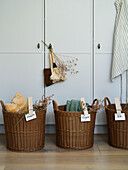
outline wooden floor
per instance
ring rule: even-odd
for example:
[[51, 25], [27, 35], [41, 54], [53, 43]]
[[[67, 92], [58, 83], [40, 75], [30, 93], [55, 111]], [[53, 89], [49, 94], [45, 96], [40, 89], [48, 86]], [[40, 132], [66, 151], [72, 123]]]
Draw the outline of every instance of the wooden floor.
[[29, 153], [24, 153], [12, 152], [6, 149], [5, 144], [5, 135], [0, 135], [0, 170], [46, 170], [64, 170], [83, 170], [87, 169], [92, 170], [107, 170], [111, 169], [120, 170], [128, 170], [128, 150], [118, 149], [112, 147], [108, 145], [107, 140], [107, 136], [105, 135], [95, 135], [94, 145], [92, 148], [84, 150], [75, 150], [63, 149], [56, 146], [55, 141], [55, 135], [46, 135], [45, 143], [45, 147], [41, 151]]

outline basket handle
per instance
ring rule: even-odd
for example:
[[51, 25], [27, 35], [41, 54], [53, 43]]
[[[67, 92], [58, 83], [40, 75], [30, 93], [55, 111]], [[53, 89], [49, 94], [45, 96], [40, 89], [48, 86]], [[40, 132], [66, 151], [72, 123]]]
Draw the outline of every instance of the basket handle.
[[2, 104], [2, 109], [5, 110], [4, 102], [1, 100], [0, 99], [1, 106]]
[[58, 110], [58, 106], [55, 100], [52, 100], [53, 104], [53, 106], [54, 110]]
[[[95, 104], [96, 107], [97, 107], [99, 103], [99, 100], [98, 99], [94, 99], [92, 105], [93, 108]], [[95, 103], [95, 101], [96, 102], [96, 106]]]
[[111, 104], [111, 103], [108, 97], [105, 97], [104, 100], [104, 104], [106, 108], [107, 104], [107, 100], [109, 105]]

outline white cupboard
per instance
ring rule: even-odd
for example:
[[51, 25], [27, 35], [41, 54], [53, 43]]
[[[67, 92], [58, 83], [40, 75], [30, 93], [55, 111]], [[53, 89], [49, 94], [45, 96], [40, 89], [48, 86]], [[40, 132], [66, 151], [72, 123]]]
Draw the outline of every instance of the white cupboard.
[[[79, 99], [83, 96], [90, 105], [95, 97], [102, 100], [107, 95], [113, 103], [114, 97], [120, 97], [120, 78], [118, 78], [113, 82], [111, 82], [110, 77], [112, 57], [112, 47], [115, 18], [116, 10], [115, 12], [114, 0], [51, 0], [16, 0], [8, 1], [0, 0], [0, 46], [0, 76], [1, 80], [0, 91], [0, 96], [5, 102], [9, 102], [11, 98], [17, 91], [21, 91], [24, 96], [33, 96], [34, 101], [42, 96], [45, 90], [47, 96], [48, 95], [54, 94], [54, 98], [58, 104], [65, 104], [67, 99]], [[41, 40], [45, 40], [46, 44], [53, 44], [54, 51], [58, 56], [61, 54], [78, 58], [78, 64], [76, 68], [79, 72], [79, 74], [73, 75], [68, 75], [66, 82], [57, 83], [44, 89], [43, 76], [43, 67], [49, 68], [49, 54], [47, 49], [41, 44]], [[96, 123], [99, 125], [106, 124], [106, 119], [104, 110], [98, 111]], [[54, 116], [52, 107], [52, 103], [48, 108], [47, 120], [47, 124], [54, 124]], [[0, 109], [0, 123], [2, 123], [2, 114]], [[38, 43], [40, 43], [40, 49], [36, 48]], [[100, 48], [98, 48], [98, 44], [100, 44]], [[125, 91], [123, 91], [124, 95]]]

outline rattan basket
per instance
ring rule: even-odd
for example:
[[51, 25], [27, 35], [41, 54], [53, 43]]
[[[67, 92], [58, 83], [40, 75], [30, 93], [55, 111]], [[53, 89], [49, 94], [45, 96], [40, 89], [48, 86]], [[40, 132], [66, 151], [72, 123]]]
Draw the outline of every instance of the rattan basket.
[[[89, 148], [93, 146], [94, 138], [94, 131], [96, 114], [96, 110], [90, 110], [89, 113], [91, 116], [91, 121], [89, 122], [81, 122], [81, 116], [82, 112], [77, 112], [65, 111], [66, 109], [66, 105], [57, 106], [57, 104], [53, 99], [53, 104], [55, 116], [56, 126], [56, 142], [57, 146], [64, 148], [75, 149], [82, 149]], [[96, 98], [93, 103], [94, 104], [96, 100], [98, 106], [98, 101]]]
[[[122, 113], [125, 113], [126, 120], [120, 121], [115, 121], [115, 116], [114, 116], [116, 112], [115, 104], [111, 104], [110, 100], [106, 97], [104, 99], [106, 114], [107, 118], [108, 132], [108, 143], [112, 146], [119, 148], [121, 148], [128, 149], [128, 104], [121, 104], [122, 109]], [[108, 100], [108, 104], [107, 106], [107, 102]]]
[[[6, 136], [6, 145], [9, 150], [16, 151], [25, 151], [27, 152], [39, 150], [43, 148], [44, 147], [45, 133], [45, 124], [46, 110], [42, 110], [36, 111], [37, 118], [27, 122], [26, 121], [24, 117], [24, 114], [15, 113], [11, 113], [6, 111], [5, 108], [3, 101], [0, 101], [2, 106], [2, 110], [4, 119], [5, 132]], [[19, 122], [17, 125], [18, 120]], [[23, 117], [23, 119], [20, 118]], [[21, 121], [19, 121], [20, 119]]]

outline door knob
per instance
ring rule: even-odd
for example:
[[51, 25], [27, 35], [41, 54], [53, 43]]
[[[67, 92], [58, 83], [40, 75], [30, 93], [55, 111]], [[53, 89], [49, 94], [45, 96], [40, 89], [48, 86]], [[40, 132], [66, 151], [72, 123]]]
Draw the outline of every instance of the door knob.
[[101, 47], [101, 45], [99, 44], [97, 46], [99, 50]]
[[40, 44], [38, 42], [37, 46], [38, 50], [40, 48]]

